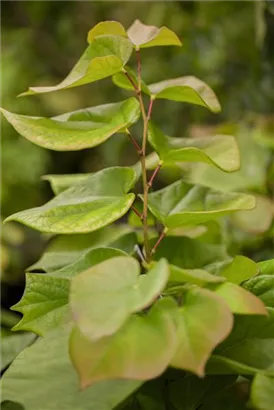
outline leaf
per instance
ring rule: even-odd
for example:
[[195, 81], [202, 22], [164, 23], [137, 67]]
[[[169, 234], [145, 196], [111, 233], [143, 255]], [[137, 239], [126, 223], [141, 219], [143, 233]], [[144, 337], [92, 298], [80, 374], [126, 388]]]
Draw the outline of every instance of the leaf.
[[161, 374], [168, 365], [174, 352], [176, 344], [176, 338], [175, 325], [172, 318], [164, 308], [165, 304], [160, 301], [144, 316], [132, 315], [127, 321], [116, 333], [98, 340], [91, 341], [87, 338], [75, 327], [72, 331], [70, 342], [70, 355], [80, 377], [81, 388], [83, 389], [97, 381], [111, 379], [131, 379], [144, 380], [151, 379]]
[[274, 276], [270, 275], [260, 275], [250, 279], [246, 282], [243, 285], [244, 288], [251, 292], [255, 294], [263, 301], [266, 306], [269, 306], [274, 308]]
[[204, 270], [200, 269], [183, 269], [174, 265], [170, 265], [170, 273], [169, 282], [178, 284], [179, 283], [185, 283], [185, 282], [197, 285], [202, 287], [211, 284], [224, 282], [225, 278], [218, 276], [213, 275]]
[[241, 284], [241, 283], [258, 274], [259, 270], [256, 263], [250, 259], [244, 256], [237, 256], [219, 273], [224, 277], [230, 282], [237, 284]]
[[270, 227], [273, 219], [274, 213], [274, 204], [269, 198], [259, 195], [255, 195], [256, 201], [256, 207], [252, 210], [248, 212], [242, 211], [232, 216], [232, 220], [233, 224], [239, 229], [246, 232], [254, 234], [261, 234], [267, 231]]
[[1, 338], [1, 372], [11, 363], [22, 350], [34, 341], [35, 337], [36, 336], [30, 333], [22, 333], [4, 337]]
[[175, 164], [181, 162], [204, 162], [217, 167], [227, 172], [231, 172], [240, 168], [240, 162], [239, 152], [235, 138], [229, 135], [218, 135], [210, 137], [196, 138], [172, 138], [164, 135], [160, 129], [150, 122], [149, 127], [149, 140], [154, 149], [156, 150], [164, 164]]
[[177, 228], [183, 225], [194, 225], [203, 223], [234, 212], [245, 209], [253, 209], [255, 205], [255, 200], [253, 196], [245, 194], [235, 193], [225, 193], [210, 191], [205, 188], [198, 186], [192, 187], [180, 180], [158, 191], [149, 194], [148, 199], [148, 206], [153, 215], [168, 228]]
[[184, 298], [184, 305], [176, 311], [175, 319], [177, 323], [177, 350], [171, 362], [171, 366], [192, 372], [202, 377], [204, 374], [204, 369], [207, 361], [211, 353], [216, 346], [228, 336], [233, 326], [233, 317], [227, 305], [223, 302], [221, 298], [208, 290], [204, 289], [195, 288], [188, 291]]
[[30, 141], [41, 147], [57, 151], [75, 151], [96, 146], [104, 142], [117, 132], [121, 131], [138, 120], [140, 112], [139, 104], [135, 98], [131, 98], [120, 103], [110, 104], [85, 109], [69, 113], [53, 118], [33, 117], [12, 113], [1, 108], [2, 113], [10, 124], [14, 127], [17, 132]]
[[[134, 87], [125, 74], [125, 72], [118, 72], [112, 76], [112, 80], [115, 85], [121, 88], [126, 90], [135, 91]], [[138, 78], [134, 70], [129, 67], [130, 66], [125, 66], [124, 68], [127, 73], [131, 78], [136, 85], [138, 84]], [[141, 80], [141, 91], [150, 96], [151, 95], [150, 91], [148, 87], [142, 79]]]
[[104, 22], [100, 22], [89, 31], [87, 39], [88, 43], [90, 43], [97, 37], [103, 35], [111, 35], [118, 36], [127, 37], [127, 34], [124, 28], [119, 22], [115, 21], [102, 21]]
[[234, 283], [227, 282], [217, 286], [215, 293], [225, 300], [225, 301], [229, 306], [232, 312], [238, 314], [247, 314], [267, 315], [267, 311], [265, 306], [263, 302], [253, 294], [249, 292], [243, 288], [234, 284]]
[[[222, 374], [223, 375], [227, 375], [238, 374], [246, 376], [253, 376], [260, 372], [260, 374], [267, 374], [274, 375], [273, 373], [255, 366], [250, 366], [244, 363], [245, 358], [241, 359], [240, 357], [236, 360], [230, 359], [224, 356], [216, 355], [218, 354], [213, 354], [210, 358], [207, 365], [206, 369], [206, 373], [210, 375], [213, 374], [218, 375]], [[265, 347], [269, 350], [271, 347], [271, 345], [266, 346], [264, 342], [262, 344], [258, 343], [259, 348], [263, 348]], [[251, 351], [252, 347], [256, 347], [255, 343], [254, 345], [249, 346], [245, 346], [248, 348], [248, 353], [251, 357]]]
[[268, 275], [274, 275], [274, 259], [270, 259], [268, 260], [259, 262], [258, 265], [260, 271], [259, 274]]
[[220, 394], [230, 386], [235, 381], [236, 377], [234, 376], [209, 376], [202, 379], [192, 375], [186, 375], [186, 376], [174, 381], [170, 383], [168, 387], [170, 400], [171, 402], [177, 410], [195, 410], [199, 408], [204, 409], [203, 405]]
[[80, 391], [77, 379], [77, 375], [70, 361], [67, 348], [70, 329], [58, 328], [52, 332], [48, 333], [45, 338], [39, 340], [34, 345], [20, 353], [17, 358], [3, 376], [2, 383], [2, 401], [10, 400], [23, 405], [26, 410], [54, 410], [58, 409], [67, 410], [88, 410], [92, 409], [101, 410], [111, 410], [140, 386], [141, 382], [137, 381], [127, 380], [105, 381], [97, 383], [84, 391]]
[[163, 25], [160, 29], [154, 26], [150, 26], [143, 24], [140, 20], [136, 19], [130, 27], [127, 32], [129, 38], [134, 45], [135, 45], [136, 49], [157, 46], [172, 46], [170, 45], [178, 46], [182, 46], [181, 42], [175, 33]]
[[120, 36], [108, 35], [96, 37], [85, 51], [68, 75], [63, 81], [55, 86], [37, 87], [30, 87], [29, 90], [20, 96], [52, 92], [82, 85], [96, 81], [110, 76], [122, 70], [123, 67], [129, 59], [132, 52], [132, 45], [129, 40]]
[[28, 268], [28, 271], [42, 270], [46, 272], [51, 272], [74, 262], [81, 256], [83, 256], [92, 249], [104, 246], [117, 247], [119, 246], [114, 246], [116, 240], [129, 232], [130, 230], [127, 226], [121, 224], [117, 225], [111, 225], [100, 229], [94, 232], [87, 234], [65, 235], [60, 235], [53, 238], [49, 244], [41, 258], [34, 264]]
[[54, 194], [57, 195], [76, 183], [84, 181], [87, 177], [92, 175], [92, 173], [88, 173], [84, 174], [78, 174], [54, 175], [52, 174], [43, 176], [42, 179], [48, 181]]
[[254, 379], [252, 383], [251, 390], [251, 402], [254, 407], [259, 410], [272, 410], [273, 406], [274, 379], [273, 377], [268, 377], [261, 374], [257, 374]]
[[159, 261], [146, 275], [140, 275], [140, 267], [138, 263], [134, 258], [128, 257], [116, 257], [103, 262], [75, 277], [72, 281], [70, 295], [70, 306], [74, 320], [81, 333], [89, 339], [95, 341], [103, 337], [108, 336], [116, 332], [126, 321], [131, 314], [139, 311], [150, 305], [159, 295], [164, 288], [167, 282], [169, 274], [168, 263], [164, 260]]
[[134, 183], [135, 179], [134, 171], [130, 168], [114, 167], [102, 170], [64, 191], [43, 206], [19, 212], [7, 218], [6, 221], [15, 220], [41, 232], [58, 233], [85, 233], [94, 231], [107, 225], [118, 219], [128, 211], [134, 200], [135, 196], [133, 193], [127, 194]]
[[217, 113], [221, 111], [221, 107], [219, 102], [215, 94], [211, 88], [205, 83], [199, 79], [193, 76], [187, 76], [167, 80], [152, 84], [148, 86], [148, 87], [153, 97], [157, 99], [166, 99], [181, 102], [186, 102], [192, 104], [199, 105], [208, 108], [211, 112]]
[[[158, 260], [165, 257], [169, 262], [171, 264], [184, 269], [200, 269], [213, 262], [220, 261], [227, 258], [225, 247], [223, 245], [219, 245], [204, 243], [198, 239], [194, 239], [183, 237], [173, 237], [165, 237], [159, 245], [154, 255], [154, 259]], [[155, 242], [151, 241], [151, 246]]]
[[118, 256], [125, 255], [125, 252], [110, 248], [97, 248], [91, 250], [86, 254], [78, 259], [73, 263], [59, 270], [55, 271], [50, 274], [26, 274], [26, 285], [22, 298], [12, 309], [22, 313], [23, 317], [18, 324], [13, 327], [13, 330], [26, 330], [31, 331], [43, 337], [49, 331], [63, 324], [71, 321], [71, 316], [68, 305], [70, 285], [71, 279], [78, 274], [103, 261]]

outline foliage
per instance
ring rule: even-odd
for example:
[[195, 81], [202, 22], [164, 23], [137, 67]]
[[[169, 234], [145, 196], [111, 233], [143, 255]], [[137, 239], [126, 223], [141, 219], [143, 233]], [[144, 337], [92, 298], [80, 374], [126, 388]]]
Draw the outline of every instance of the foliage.
[[[26, 409], [96, 409], [109, 410], [117, 407], [123, 409], [173, 407], [180, 410], [185, 399], [187, 408], [220, 408], [220, 403], [244, 409], [249, 399], [246, 394], [236, 394], [244, 383], [251, 385], [251, 404], [258, 409], [270, 409], [273, 372], [273, 267], [271, 261], [257, 263], [245, 257], [231, 257], [223, 240], [217, 246], [212, 239], [223, 235], [222, 222], [248, 226], [248, 213], [256, 212], [256, 197], [248, 191], [251, 186], [231, 183], [228, 189], [219, 175], [236, 175], [236, 181], [241, 180], [240, 157], [236, 139], [225, 131], [200, 138], [180, 139], [167, 136], [151, 119], [161, 99], [192, 104], [216, 113], [220, 111], [220, 104], [213, 90], [197, 77], [189, 76], [147, 85], [142, 77], [141, 49], [156, 46], [182, 46], [179, 37], [166, 27], [146, 26], [137, 19], [127, 31], [116, 21], [101, 22], [88, 32], [88, 47], [67, 77], [56, 86], [33, 87], [21, 95], [42, 94], [83, 85], [111, 76], [114, 84], [135, 94], [127, 100], [71, 112], [52, 118], [21, 115], [2, 109], [3, 116], [24, 137], [37, 145], [53, 150], [79, 150], [100, 145], [118, 133], [125, 133], [136, 149], [137, 163], [127, 167], [108, 167], [93, 174], [48, 176], [56, 196], [44, 205], [12, 214], [5, 221], [16, 221], [42, 232], [58, 235], [40, 260], [30, 268], [23, 297], [13, 308], [24, 316], [12, 329], [31, 331], [42, 337], [18, 355], [4, 375], [2, 383], [2, 398], [4, 407], [16, 403]], [[184, 173], [178, 180], [162, 189], [154, 191], [155, 181], [160, 170], [167, 166], [177, 168]], [[273, 209], [259, 198], [258, 203], [268, 210], [267, 230], [272, 221]], [[134, 52], [137, 58], [137, 72], [128, 68], [127, 63]], [[134, 135], [142, 124], [143, 131], [140, 145]], [[127, 229], [115, 224], [122, 216], [127, 222]], [[180, 394], [191, 388], [191, 394], [180, 401]], [[206, 170], [217, 173], [217, 177], [206, 177]], [[134, 212], [139, 223], [134, 222], [129, 211]], [[148, 158], [148, 142], [153, 152]], [[149, 97], [147, 109], [144, 93]], [[138, 189], [142, 179], [141, 194]]]

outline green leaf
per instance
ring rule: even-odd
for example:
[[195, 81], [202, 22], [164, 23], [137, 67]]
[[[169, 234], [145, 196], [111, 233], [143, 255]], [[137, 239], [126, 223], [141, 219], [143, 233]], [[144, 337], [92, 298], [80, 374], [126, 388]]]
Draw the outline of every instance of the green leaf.
[[233, 283], [227, 282], [222, 284], [221, 284], [216, 288], [215, 293], [225, 300], [225, 301], [229, 306], [232, 312], [238, 314], [247, 314], [267, 315], [267, 311], [264, 303], [260, 299], [250, 292], [239, 286]]
[[114, 167], [102, 170], [92, 175], [82, 182], [74, 185], [58, 195], [43, 206], [19, 212], [7, 218], [6, 221], [15, 220], [39, 231], [53, 233], [85, 233], [94, 231], [107, 225], [118, 219], [128, 211], [134, 200], [135, 196], [133, 193], [127, 194], [134, 183], [135, 179], [135, 172], [130, 168]]
[[274, 259], [270, 259], [268, 260], [259, 262], [258, 265], [260, 271], [259, 274], [268, 275], [274, 275]]
[[23, 115], [15, 114], [3, 109], [1, 111], [10, 124], [14, 127], [17, 132], [30, 141], [42, 147], [57, 151], [74, 151], [94, 147], [104, 142], [108, 139], [115, 133], [123, 130], [137, 121], [140, 113], [139, 104], [135, 98], [131, 98], [122, 102], [84, 109], [79, 111], [68, 113], [58, 117], [53, 118], [33, 117]]
[[88, 173], [84, 174], [80, 174], [52, 175], [54, 174], [42, 176], [42, 179], [48, 181], [54, 194], [57, 195], [76, 183], [84, 181], [87, 177], [92, 175], [92, 173]]
[[252, 383], [251, 390], [251, 402], [254, 407], [258, 410], [273, 410], [273, 404], [274, 382], [274, 378], [265, 376], [261, 374], [257, 374], [254, 379]]
[[20, 353], [17, 358], [3, 376], [2, 381], [2, 401], [10, 400], [23, 405], [26, 410], [54, 410], [58, 409], [67, 410], [88, 410], [92, 409], [101, 410], [111, 410], [141, 385], [140, 381], [127, 380], [105, 381], [97, 383], [84, 391], [80, 391], [76, 373], [70, 361], [67, 348], [70, 329], [58, 328], [52, 332], [48, 333], [45, 338], [41, 339], [32, 346]]
[[225, 277], [228, 281], [236, 284], [240, 284], [245, 281], [259, 273], [259, 270], [256, 263], [250, 259], [244, 256], [236, 256], [220, 273], [221, 276]]
[[186, 77], [181, 77], [163, 81], [148, 86], [149, 89], [154, 98], [159, 99], [166, 99], [181, 102], [186, 102], [192, 104], [199, 105], [208, 108], [211, 112], [217, 113], [221, 111], [221, 107], [219, 102], [215, 94], [211, 88], [205, 83], [199, 79], [193, 76], [184, 76]]
[[204, 409], [203, 405], [207, 403], [210, 399], [214, 398], [220, 394], [225, 390], [235, 381], [236, 377], [234, 376], [210, 376], [202, 379], [192, 375], [186, 375], [186, 376], [174, 381], [170, 383], [168, 387], [170, 400], [171, 402], [177, 410], [195, 410], [199, 408]]
[[216, 346], [228, 336], [233, 326], [233, 317], [228, 307], [219, 296], [205, 289], [196, 288], [187, 292], [184, 298], [184, 306], [177, 310], [175, 318], [177, 322], [177, 351], [171, 362], [171, 366], [193, 372], [199, 376], [203, 376], [206, 363], [211, 353]]
[[[158, 260], [165, 257], [169, 262], [171, 264], [184, 269], [200, 269], [213, 262], [220, 261], [227, 258], [227, 254], [224, 245], [219, 245], [204, 243], [198, 239], [193, 239], [185, 237], [172, 237], [170, 236], [163, 239], [157, 248], [156, 252], [154, 255], [154, 259]], [[153, 245], [155, 241], [151, 241], [151, 245]]]
[[88, 43], [90, 43], [97, 37], [103, 35], [111, 35], [118, 36], [127, 37], [127, 34], [124, 28], [119, 22], [115, 21], [104, 21], [99, 23], [91, 29], [88, 33], [87, 39]]
[[[261, 365], [257, 366], [251, 366], [244, 363], [246, 357], [239, 357], [235, 360], [217, 354], [213, 354], [210, 358], [207, 365], [206, 370], [206, 374], [227, 375], [238, 374], [246, 376], [254, 376], [259, 372], [263, 374], [267, 374], [274, 375], [273, 372], [270, 372], [261, 368]], [[261, 343], [260, 342], [244, 346], [242, 347], [248, 349], [248, 356], [251, 357], [252, 353], [252, 348], [264, 348], [268, 349], [272, 348], [270, 344], [266, 345], [265, 342]], [[258, 361], [259, 353], [256, 351]]]
[[270, 275], [260, 275], [250, 279], [246, 282], [243, 285], [244, 288], [251, 292], [255, 294], [264, 302], [266, 306], [269, 306], [274, 308], [274, 276]]
[[164, 288], [167, 282], [169, 274], [169, 270], [168, 265], [165, 260], [159, 261], [146, 275], [140, 275], [140, 267], [137, 261], [130, 257], [117, 257], [101, 263], [79, 275], [72, 280], [70, 296], [70, 305], [74, 320], [83, 335], [92, 340], [113, 334], [121, 327], [132, 313], [137, 312], [149, 306], [159, 295]]
[[218, 276], [213, 275], [204, 270], [198, 269], [183, 269], [174, 265], [170, 265], [170, 273], [169, 282], [178, 284], [179, 283], [191, 283], [202, 287], [211, 284], [224, 282], [225, 278]]
[[37, 87], [30, 87], [29, 90], [20, 96], [52, 92], [91, 83], [110, 76], [122, 70], [129, 59], [132, 52], [132, 45], [129, 40], [120, 36], [108, 35], [104, 35], [93, 39], [92, 43], [88, 46], [84, 53], [65, 79], [60, 83], [55, 86]]
[[180, 180], [156, 192], [149, 194], [148, 201], [149, 208], [153, 215], [168, 228], [177, 228], [183, 225], [194, 225], [203, 223], [234, 212], [245, 209], [253, 209], [255, 206], [255, 198], [251, 195], [236, 193], [224, 193], [211, 191], [200, 186], [196, 186], [192, 188], [187, 184]]
[[[130, 228], [124, 225], [121, 224], [117, 225], [111, 225], [100, 229], [94, 232], [87, 234], [65, 235], [58, 235], [52, 239], [41, 258], [34, 264], [28, 268], [29, 271], [42, 270], [46, 272], [51, 272], [70, 264], [76, 261], [81, 256], [83, 256], [92, 249], [103, 246], [118, 247], [120, 246], [115, 246], [116, 240], [130, 232]], [[126, 251], [126, 249], [121, 249]]]
[[171, 315], [164, 308], [165, 304], [160, 301], [144, 316], [132, 315], [124, 325], [113, 335], [92, 341], [87, 338], [75, 327], [72, 331], [70, 342], [70, 355], [80, 377], [81, 386], [82, 390], [96, 381], [110, 379], [131, 379], [144, 380], [151, 379], [159, 375], [166, 369], [173, 355], [176, 344], [176, 338], [175, 325]]
[[10, 336], [2, 337], [1, 340], [1, 371], [7, 367], [16, 357], [22, 350], [34, 341], [35, 337], [36, 336], [30, 333], [23, 333], [21, 334], [15, 334]]
[[26, 284], [24, 293], [22, 298], [12, 309], [22, 313], [23, 317], [18, 324], [13, 327], [13, 330], [29, 330], [43, 337], [49, 331], [60, 325], [71, 321], [71, 316], [68, 305], [70, 285], [71, 279], [78, 274], [103, 261], [118, 256], [125, 255], [125, 253], [116, 249], [110, 248], [97, 248], [90, 251], [78, 259], [73, 263], [50, 274], [26, 274]]
[[164, 164], [175, 164], [181, 162], [204, 162], [217, 167], [227, 172], [231, 172], [240, 168], [240, 161], [239, 152], [235, 138], [228, 135], [218, 135], [210, 137], [196, 138], [172, 138], [164, 135], [160, 129], [150, 122], [149, 127], [149, 140], [154, 149], [156, 150]]
[[136, 49], [157, 46], [181, 46], [182, 44], [176, 34], [165, 26], [161, 27], [160, 29], [155, 26], [151, 26], [143, 24], [140, 20], [136, 19], [130, 27], [127, 32], [129, 38], [134, 45], [135, 45]]

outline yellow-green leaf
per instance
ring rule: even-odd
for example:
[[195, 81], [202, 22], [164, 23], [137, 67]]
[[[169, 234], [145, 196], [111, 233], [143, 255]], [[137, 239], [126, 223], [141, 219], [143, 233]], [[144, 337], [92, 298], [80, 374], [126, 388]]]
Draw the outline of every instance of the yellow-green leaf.
[[228, 281], [236, 284], [240, 284], [250, 278], [258, 274], [259, 270], [256, 263], [250, 259], [244, 256], [239, 255], [234, 258], [229, 264], [228, 263], [222, 271], [221, 269], [220, 275], [227, 279]]
[[88, 43], [90, 43], [97, 37], [103, 35], [113, 35], [118, 36], [127, 37], [127, 34], [122, 24], [116, 21], [104, 21], [99, 23], [91, 29], [88, 33], [87, 39]]

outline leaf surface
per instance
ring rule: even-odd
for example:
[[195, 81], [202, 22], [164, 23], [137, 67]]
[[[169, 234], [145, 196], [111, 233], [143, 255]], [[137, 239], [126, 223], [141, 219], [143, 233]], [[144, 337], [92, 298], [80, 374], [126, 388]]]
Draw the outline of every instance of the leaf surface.
[[186, 77], [181, 77], [163, 81], [148, 86], [151, 93], [156, 99], [166, 99], [180, 102], [184, 102], [192, 104], [199, 105], [204, 107], [215, 113], [221, 112], [221, 107], [217, 97], [211, 88], [205, 83], [199, 79], [193, 76], [184, 76]]
[[244, 256], [238, 255], [220, 272], [220, 275], [226, 278], [230, 282], [234, 283], [238, 285], [259, 273], [259, 269], [256, 263], [250, 259]]
[[134, 183], [135, 179], [135, 172], [130, 168], [115, 167], [102, 170], [64, 191], [43, 206], [19, 212], [7, 218], [6, 221], [17, 221], [42, 232], [55, 233], [85, 233], [94, 231], [107, 225], [118, 219], [128, 211], [134, 200], [135, 196], [133, 193], [127, 194]]
[[80, 391], [77, 375], [70, 361], [68, 353], [68, 340], [70, 329], [64, 329], [61, 327], [49, 333], [46, 337], [39, 340], [32, 346], [21, 352], [2, 378], [2, 401], [9, 400], [23, 405], [25, 409], [30, 410], [89, 410], [92, 408], [98, 410], [111, 410], [115, 407], [141, 385], [140, 381], [125, 380], [107, 381], [100, 382], [89, 388], [84, 391]]
[[196, 138], [172, 138], [164, 135], [160, 129], [150, 122], [149, 127], [149, 140], [154, 149], [156, 150], [164, 164], [175, 164], [181, 162], [204, 162], [217, 167], [227, 172], [231, 172], [240, 168], [240, 161], [239, 152], [235, 138], [229, 135], [218, 135], [210, 137]]
[[92, 43], [87, 48], [76, 64], [65, 79], [60, 83], [55, 86], [37, 87], [30, 87], [28, 91], [20, 95], [27, 95], [45, 93], [56, 91], [91, 83], [110, 76], [117, 72], [121, 71], [123, 67], [127, 62], [132, 52], [132, 45], [129, 40], [120, 36], [108, 35], [104, 35], [93, 39]]
[[113, 335], [94, 341], [88, 339], [75, 327], [72, 331], [70, 342], [70, 355], [80, 377], [81, 383], [81, 387], [84, 388], [99, 380], [110, 379], [128, 379], [147, 380], [155, 377], [161, 374], [168, 365], [174, 352], [176, 344], [176, 338], [175, 325], [173, 320], [160, 301], [144, 316], [132, 315], [124, 325]]
[[91, 173], [89, 173], [84, 174], [64, 174], [66, 175], [51, 174], [43, 176], [42, 179], [48, 181], [54, 194], [57, 195], [76, 183], [84, 181], [87, 177], [92, 175]]
[[117, 257], [101, 263], [77, 276], [72, 280], [70, 296], [70, 305], [74, 321], [83, 335], [89, 339], [95, 341], [102, 337], [108, 336], [116, 332], [126, 321], [131, 314], [140, 311], [151, 304], [159, 295], [164, 288], [167, 282], [169, 274], [168, 263], [164, 260], [159, 261], [146, 275], [140, 275], [140, 267], [137, 261], [131, 257]]
[[254, 407], [259, 410], [272, 410], [273, 406], [274, 381], [274, 377], [268, 377], [261, 374], [257, 374], [254, 379], [252, 383], [251, 390], [251, 401]]
[[187, 184], [180, 180], [156, 192], [149, 194], [148, 201], [149, 208], [153, 215], [168, 228], [177, 228], [184, 225], [193, 225], [200, 224], [243, 209], [253, 209], [255, 206], [255, 198], [251, 195], [236, 193], [223, 193], [210, 191], [200, 186], [196, 186], [192, 188]]
[[202, 287], [211, 284], [224, 282], [225, 278], [218, 276], [213, 275], [204, 270], [200, 269], [183, 269], [174, 265], [170, 265], [170, 273], [169, 282], [177, 283], [191, 283]]
[[221, 298], [213, 293], [205, 289], [196, 288], [187, 292], [184, 298], [184, 305], [177, 312], [175, 317], [177, 324], [177, 351], [171, 362], [172, 366], [195, 373], [199, 376], [203, 376], [206, 363], [211, 353], [216, 346], [228, 336], [233, 326], [233, 317], [227, 305], [223, 302]]
[[137, 19], [130, 27], [127, 32], [129, 38], [134, 45], [139, 48], [144, 48], [156, 46], [182, 46], [181, 42], [175, 33], [163, 25], [160, 29], [154, 26], [145, 25], [141, 21]]
[[16, 357], [22, 350], [34, 341], [35, 335], [28, 333], [23, 333], [21, 334], [15, 334], [6, 336], [1, 338], [1, 371], [5, 369]]
[[127, 37], [127, 34], [123, 26], [119, 22], [115, 21], [102, 21], [104, 22], [100, 22], [95, 26], [88, 32], [88, 38], [87, 36], [88, 43], [90, 43], [97, 37], [103, 35], [111, 35], [118, 36]]
[[35, 144], [45, 148], [57, 151], [74, 151], [94, 147], [104, 142], [114, 134], [123, 130], [137, 121], [140, 113], [139, 104], [134, 97], [119, 103], [109, 104], [97, 107], [93, 107], [61, 115], [53, 118], [33, 117], [12, 113], [1, 108], [1, 111], [9, 123], [14, 127], [17, 132], [30, 141]]

